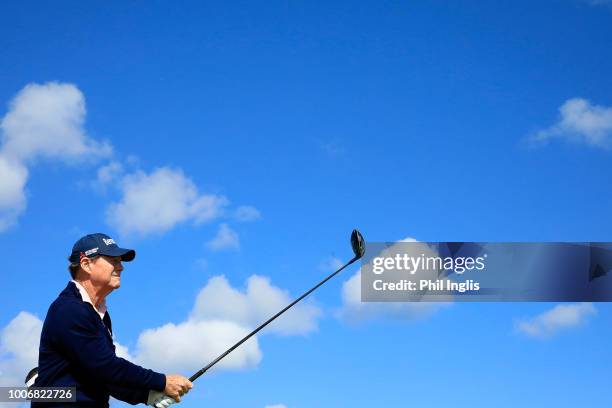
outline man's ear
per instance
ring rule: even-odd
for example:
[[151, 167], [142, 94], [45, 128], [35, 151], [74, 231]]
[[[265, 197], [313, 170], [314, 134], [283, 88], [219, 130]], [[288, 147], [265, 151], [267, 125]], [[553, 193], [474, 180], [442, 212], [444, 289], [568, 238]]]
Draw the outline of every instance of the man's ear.
[[87, 257], [83, 257], [82, 259], [81, 257], [80, 263], [81, 269], [89, 273], [91, 272], [91, 259]]

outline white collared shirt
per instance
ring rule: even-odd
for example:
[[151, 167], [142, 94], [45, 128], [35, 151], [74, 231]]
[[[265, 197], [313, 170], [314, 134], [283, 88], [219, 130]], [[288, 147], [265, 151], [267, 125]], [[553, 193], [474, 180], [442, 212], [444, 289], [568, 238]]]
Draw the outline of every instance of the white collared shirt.
[[107, 310], [106, 302], [104, 298], [97, 308], [92, 302], [91, 299], [86, 290], [80, 283], [75, 280], [71, 280], [76, 286], [79, 291], [84, 302], [86, 302], [92, 305], [102, 320]]

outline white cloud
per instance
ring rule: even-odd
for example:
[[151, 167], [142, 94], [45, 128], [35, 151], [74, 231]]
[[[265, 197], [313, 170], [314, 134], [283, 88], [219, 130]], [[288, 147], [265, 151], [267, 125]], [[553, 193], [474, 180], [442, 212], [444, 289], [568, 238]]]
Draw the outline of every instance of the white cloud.
[[84, 184], [90, 187], [95, 191], [102, 194], [106, 193], [109, 188], [119, 189], [120, 183], [125, 173], [125, 169], [122, 163], [115, 160], [111, 160], [98, 168], [96, 174], [96, 178], [85, 183], [79, 183]]
[[128, 347], [121, 344], [115, 341], [114, 342], [115, 348], [115, 352], [117, 356], [133, 362], [135, 359], [129, 352]]
[[540, 131], [531, 137], [531, 141], [535, 144], [543, 144], [553, 139], [564, 139], [576, 142], [582, 142], [592, 146], [601, 147], [608, 147], [612, 146], [612, 107], [608, 107], [591, 104], [588, 100], [580, 98], [568, 99], [559, 109], [560, 113], [560, 118], [558, 122], [549, 128]]
[[[0, 175], [0, 233], [14, 224], [27, 207], [26, 188], [30, 166], [38, 159], [57, 160], [72, 164], [94, 161], [112, 155], [112, 146], [108, 143], [95, 140], [86, 133], [84, 126], [86, 115], [85, 96], [74, 84], [50, 82], [43, 84], [29, 84], [19, 91], [9, 104], [9, 110], [0, 121]], [[122, 191], [122, 197], [107, 208], [107, 221], [115, 226], [123, 234], [133, 233], [143, 235], [162, 233], [183, 222], [192, 221], [197, 224], [216, 219], [222, 215], [229, 201], [223, 196], [211, 194], [199, 194], [195, 184], [179, 170], [166, 167], [159, 168], [148, 174], [139, 170], [125, 176], [125, 167], [117, 161], [112, 160], [98, 169], [96, 180], [90, 183], [94, 188], [102, 189], [107, 185], [115, 185]], [[260, 218], [259, 210], [250, 206], [242, 206], [234, 211], [234, 218], [239, 221], [252, 221]], [[137, 164], [138, 158], [129, 155], [125, 163], [133, 166]]]
[[587, 319], [598, 312], [592, 303], [576, 303], [578, 304], [558, 305], [551, 309], [530, 319], [519, 320], [515, 325], [517, 331], [529, 337], [542, 339], [549, 338], [562, 331], [578, 327], [586, 323]]
[[139, 171], [124, 177], [121, 183], [122, 196], [119, 202], [113, 203], [107, 208], [107, 221], [125, 235], [130, 234], [146, 235], [156, 233], [162, 233], [183, 222], [192, 221], [197, 224], [212, 220], [222, 215], [228, 201], [224, 196], [209, 194], [201, 195], [192, 180], [185, 176], [181, 170], [163, 167], [155, 170], [149, 174]]
[[359, 271], [348, 280], [344, 282], [342, 289], [342, 297], [343, 305], [340, 313], [340, 317], [349, 322], [356, 323], [368, 320], [379, 319], [388, 319], [404, 321], [412, 321], [422, 319], [430, 316], [443, 307], [447, 306], [447, 303], [441, 302], [424, 302], [420, 301], [404, 302], [361, 302], [361, 273]]
[[75, 85], [53, 82], [42, 84], [30, 84], [23, 88], [11, 102], [9, 111], [4, 117], [0, 125], [3, 133], [3, 152], [13, 159], [25, 161], [33, 159], [40, 156], [65, 160], [81, 159], [86, 154], [92, 157], [108, 156], [112, 150], [110, 145], [97, 142], [90, 138], [85, 132], [83, 128], [86, 113], [84, 96]]
[[[361, 270], [358, 270], [353, 276], [343, 283], [342, 290], [342, 307], [339, 312], [339, 316], [346, 321], [356, 323], [363, 321], [375, 319], [389, 319], [405, 321], [411, 321], [425, 318], [431, 315], [440, 309], [448, 305], [448, 302], [427, 302], [428, 295], [425, 291], [420, 301], [402, 302], [361, 302]], [[437, 256], [436, 252], [426, 244], [422, 243], [416, 249], [419, 254], [423, 253], [427, 256]], [[391, 246], [379, 256], [385, 256], [384, 252], [394, 253], [396, 250]], [[398, 242], [419, 242], [412, 238], [406, 238]], [[427, 272], [432, 274], [432, 279], [437, 277], [437, 270]]]
[[[218, 320], [196, 321], [191, 319], [179, 324], [169, 323], [158, 328], [146, 330], [139, 336], [135, 358], [136, 362], [150, 368], [168, 372], [195, 371], [211, 361], [248, 333], [249, 329], [227, 320]], [[227, 369], [242, 369], [256, 366], [260, 361], [262, 357], [257, 338], [253, 337], [221, 361], [216, 368]]]
[[267, 405], [263, 408], [287, 408], [287, 406], [283, 404], [275, 404], [271, 405]]
[[101, 185], [105, 185], [111, 183], [119, 181], [119, 180], [122, 175], [124, 170], [122, 164], [116, 161], [112, 161], [107, 164], [99, 168], [97, 172], [97, 177], [96, 182]]
[[[232, 287], [224, 276], [218, 276], [211, 278], [205, 287], [200, 290], [191, 314], [191, 320], [224, 319], [239, 323], [240, 325], [253, 328], [263, 322], [289, 304], [292, 300], [288, 292], [272, 285], [267, 277], [252, 275], [247, 282], [247, 286], [244, 292]], [[311, 303], [298, 303], [266, 328], [267, 332], [275, 332], [286, 335], [299, 334], [305, 334], [317, 329], [317, 320], [322, 314], [321, 310]]]
[[28, 372], [37, 365], [39, 344], [42, 327], [42, 321], [35, 316], [27, 312], [22, 311], [3, 329], [0, 335], [0, 386], [23, 386], [25, 377]]
[[81, 161], [85, 158], [94, 159], [110, 155], [112, 151], [110, 144], [97, 142], [88, 136], [83, 127], [86, 112], [84, 96], [75, 85], [52, 82], [44, 84], [30, 84], [23, 88], [9, 104], [9, 110], [0, 122], [0, 130], [2, 142], [0, 149], [0, 171], [2, 175], [0, 179], [0, 232], [15, 224], [18, 217], [26, 208], [26, 200], [25, 189], [28, 177], [28, 166], [38, 158], [54, 159], [72, 163]]
[[234, 213], [234, 217], [237, 221], [242, 222], [254, 221], [261, 218], [261, 214], [257, 208], [250, 206], [241, 206], [236, 209]]
[[26, 202], [25, 187], [28, 176], [28, 169], [19, 162], [7, 159], [4, 155], [0, 154], [0, 188], [0, 232], [4, 231], [16, 223], [18, 216], [26, 209]]
[[231, 249], [239, 249], [240, 245], [238, 234], [227, 225], [228, 224], [222, 223], [217, 232], [216, 236], [206, 243], [207, 248], [214, 251], [224, 250]]
[[[165, 372], [172, 371], [180, 372], [196, 370], [219, 355], [247, 334], [254, 328], [290, 303], [291, 299], [286, 291], [271, 285], [268, 278], [260, 276], [252, 276], [248, 279], [246, 291], [242, 292], [232, 287], [223, 276], [217, 276], [210, 279], [206, 286], [200, 290], [190, 316], [181, 323], [170, 322], [160, 327], [144, 330], [140, 335], [133, 353], [121, 346], [117, 347], [125, 356], [138, 364]], [[265, 329], [265, 333], [274, 332], [285, 335], [297, 335], [307, 333], [317, 329], [317, 320], [322, 312], [312, 304], [304, 303], [295, 306]], [[263, 358], [256, 335], [219, 363], [220, 369], [248, 369], [256, 366]]]

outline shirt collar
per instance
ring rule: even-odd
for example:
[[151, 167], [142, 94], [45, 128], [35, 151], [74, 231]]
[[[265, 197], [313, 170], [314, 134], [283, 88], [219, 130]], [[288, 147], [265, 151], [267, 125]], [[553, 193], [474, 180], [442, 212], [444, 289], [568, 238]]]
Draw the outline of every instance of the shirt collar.
[[75, 280], [71, 280], [76, 286], [79, 291], [83, 301], [92, 305], [95, 311], [96, 311], [102, 320], [107, 310], [106, 302], [105, 299], [101, 301], [97, 308], [92, 302], [86, 290], [80, 283]]

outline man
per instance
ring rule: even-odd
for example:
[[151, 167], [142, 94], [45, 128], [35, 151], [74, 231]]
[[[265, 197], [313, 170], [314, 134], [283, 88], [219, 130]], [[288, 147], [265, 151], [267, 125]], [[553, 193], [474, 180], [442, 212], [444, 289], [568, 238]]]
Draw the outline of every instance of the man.
[[[116, 356], [112, 336], [112, 327], [105, 300], [112, 291], [119, 288], [123, 269], [122, 261], [129, 262], [135, 258], [135, 250], [120, 248], [108, 235], [97, 233], [84, 236], [75, 243], [69, 258], [70, 264], [69, 269], [72, 279], [49, 308], [43, 327], [40, 342], [38, 376], [35, 382], [35, 387], [76, 387], [76, 403], [66, 403], [65, 407], [108, 407], [109, 396], [133, 404], [144, 403], [161, 408], [180, 401], [180, 396], [192, 389], [192, 383], [185, 377], [178, 375], [165, 375], [139, 366]], [[32, 402], [32, 408], [49, 406], [58, 407], [63, 405], [56, 403]]]

